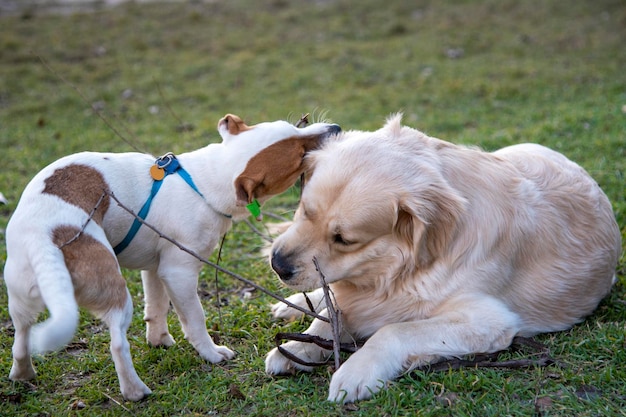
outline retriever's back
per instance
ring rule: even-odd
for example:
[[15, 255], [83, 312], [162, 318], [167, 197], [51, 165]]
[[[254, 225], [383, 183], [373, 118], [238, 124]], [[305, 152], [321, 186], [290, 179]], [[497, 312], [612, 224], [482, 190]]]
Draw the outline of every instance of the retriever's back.
[[615, 268], [621, 249], [621, 236], [609, 200], [596, 183], [583, 169], [560, 154], [542, 146], [534, 144], [521, 144], [502, 149], [493, 154], [513, 164], [524, 179], [517, 186], [519, 195], [525, 196], [524, 207], [533, 227], [529, 230], [521, 230], [517, 237], [522, 243], [514, 265], [514, 278], [502, 294], [514, 310], [521, 315], [525, 323], [522, 334], [561, 330], [580, 320], [595, 309], [600, 299], [608, 293], [614, 280]]

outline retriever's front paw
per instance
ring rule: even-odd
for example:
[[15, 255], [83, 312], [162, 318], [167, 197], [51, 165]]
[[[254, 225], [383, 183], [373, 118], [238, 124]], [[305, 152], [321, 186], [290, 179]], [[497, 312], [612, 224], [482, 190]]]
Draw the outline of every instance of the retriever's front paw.
[[363, 369], [360, 374], [355, 375], [347, 372], [342, 372], [343, 366], [332, 376], [329, 392], [328, 401], [347, 403], [351, 403], [360, 400], [368, 399], [377, 392], [384, 386], [385, 382]]
[[[296, 363], [282, 355], [276, 347], [267, 354], [265, 362], [265, 369], [267, 374], [274, 375], [280, 375], [291, 374], [298, 370], [310, 372], [314, 369], [311, 367]], [[294, 342], [290, 342], [282, 345], [282, 347], [299, 358], [305, 361], [313, 361], [308, 355], [297, 348], [300, 343]]]
[[[298, 310], [293, 308], [282, 302], [278, 302], [280, 303], [273, 304], [271, 308], [271, 313], [274, 318], [282, 319], [291, 320], [302, 317], [304, 313]], [[287, 299], [288, 301], [294, 304], [304, 308], [308, 308], [306, 300], [304, 294], [299, 293], [291, 295]]]
[[[326, 305], [324, 301], [324, 293], [322, 289], [318, 289], [307, 293], [297, 293], [289, 296], [286, 300], [309, 311], [313, 309], [317, 314], [324, 310]], [[275, 318], [290, 319], [298, 318], [304, 315], [304, 313], [287, 305], [287, 304], [281, 302], [273, 305], [272, 308], [272, 313]]]
[[362, 349], [350, 358], [336, 371], [331, 380], [328, 399], [330, 401], [348, 403], [369, 398], [383, 388], [388, 381], [395, 377], [398, 371], [392, 361], [385, 361], [380, 359], [378, 354], [369, 355]]
[[289, 374], [294, 372], [295, 368], [294, 363], [290, 360], [285, 357], [279, 352], [277, 348], [273, 348], [267, 355], [265, 361], [265, 370], [267, 374], [272, 375], [284, 375]]

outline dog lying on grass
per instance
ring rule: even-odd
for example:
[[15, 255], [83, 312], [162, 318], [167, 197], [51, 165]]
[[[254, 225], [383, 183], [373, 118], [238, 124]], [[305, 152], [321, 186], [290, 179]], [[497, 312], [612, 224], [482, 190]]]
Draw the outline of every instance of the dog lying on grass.
[[[283, 282], [294, 290], [309, 291], [321, 286], [320, 275], [311, 259], [316, 258], [342, 313], [343, 343], [367, 338], [366, 344], [349, 358], [332, 377], [328, 399], [344, 403], [368, 398], [406, 370], [447, 358], [507, 349], [515, 335], [528, 336], [567, 329], [591, 313], [611, 288], [621, 248], [621, 236], [609, 201], [594, 180], [580, 167], [557, 152], [536, 144], [520, 144], [489, 153], [439, 140], [402, 125], [400, 115], [391, 117], [383, 128], [374, 132], [345, 132], [307, 156], [306, 185], [292, 225], [272, 243], [271, 265]], [[266, 371], [272, 375], [312, 369], [289, 360], [275, 348], [266, 357]], [[292, 341], [281, 346], [307, 363], [326, 359], [330, 352], [311, 344]], [[332, 340], [332, 329], [329, 323], [315, 319], [306, 333]], [[289, 317], [298, 313], [282, 304], [272, 307], [275, 317]], [[325, 306], [320, 288], [311, 294], [312, 302]], [[288, 300], [306, 307], [303, 294], [291, 296]]]
[[[176, 156], [169, 154], [156, 160], [152, 155], [136, 153], [79, 153], [62, 158], [45, 168], [31, 180], [24, 192], [6, 230], [7, 256], [4, 274], [9, 296], [9, 311], [15, 327], [11, 380], [28, 380], [35, 377], [30, 355], [60, 349], [72, 339], [78, 324], [78, 306], [84, 307], [103, 320], [110, 329], [111, 351], [124, 399], [140, 400], [151, 392], [134, 370], [126, 334], [132, 318], [132, 302], [119, 267], [141, 269], [145, 295], [146, 334], [149, 345], [174, 345], [166, 320], [171, 300], [187, 338], [203, 359], [215, 363], [235, 356], [229, 348], [215, 344], [207, 332], [204, 313], [197, 292], [198, 275], [203, 263], [157, 235], [112, 201], [109, 192], [165, 235], [206, 259], [234, 221], [248, 216], [247, 205], [258, 206], [269, 198], [286, 190], [301, 174], [304, 154], [319, 146], [326, 137], [341, 130], [335, 124], [317, 123], [301, 129], [282, 121], [248, 126], [236, 115], [227, 115], [217, 123], [223, 142]], [[47, 307], [50, 318], [32, 328], [38, 314]]]

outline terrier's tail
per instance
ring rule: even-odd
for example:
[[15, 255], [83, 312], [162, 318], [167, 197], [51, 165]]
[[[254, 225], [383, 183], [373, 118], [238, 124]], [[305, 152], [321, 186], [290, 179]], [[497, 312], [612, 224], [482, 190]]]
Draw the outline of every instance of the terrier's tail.
[[57, 350], [67, 345], [72, 339], [77, 329], [79, 317], [79, 310], [74, 294], [74, 289], [70, 273], [67, 269], [62, 251], [54, 245], [44, 249], [38, 248], [32, 259], [32, 264], [43, 300], [50, 314], [49, 318], [32, 328], [30, 336], [30, 347], [32, 353], [43, 353]]

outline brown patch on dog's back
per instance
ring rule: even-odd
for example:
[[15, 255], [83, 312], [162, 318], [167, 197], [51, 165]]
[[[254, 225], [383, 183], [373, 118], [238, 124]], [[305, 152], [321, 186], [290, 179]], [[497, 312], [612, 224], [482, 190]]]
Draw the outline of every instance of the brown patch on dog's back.
[[102, 224], [102, 220], [109, 207], [110, 199], [108, 195], [102, 195], [109, 187], [101, 173], [95, 169], [86, 165], [78, 164], [73, 164], [56, 169], [52, 175], [45, 180], [45, 186], [43, 193], [54, 195], [59, 197], [68, 203], [80, 208], [88, 214], [92, 212], [102, 197], [102, 200], [96, 210], [92, 218], [97, 224]]
[[121, 273], [115, 256], [101, 243], [89, 235], [72, 226], [60, 226], [53, 230], [52, 237], [54, 244], [61, 248], [64, 256], [65, 262], [72, 279], [76, 299], [79, 305], [97, 314], [103, 314], [112, 309], [122, 309], [125, 305], [127, 296], [126, 283]]
[[318, 147], [321, 143], [319, 134], [301, 137], [291, 137], [273, 144], [264, 149], [249, 160], [244, 170], [235, 181], [238, 203], [244, 205], [251, 202], [256, 198], [275, 195], [279, 194], [294, 184], [298, 177], [304, 171], [303, 160], [306, 153]]

